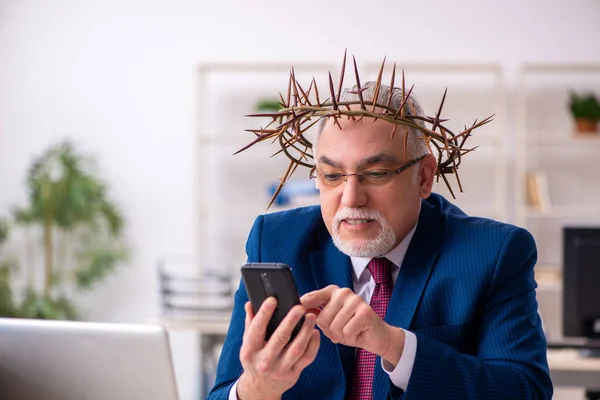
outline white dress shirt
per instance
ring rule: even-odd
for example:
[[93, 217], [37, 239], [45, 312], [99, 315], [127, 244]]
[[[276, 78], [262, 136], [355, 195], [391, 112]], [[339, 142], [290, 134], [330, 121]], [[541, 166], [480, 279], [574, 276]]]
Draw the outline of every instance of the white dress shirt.
[[[395, 367], [389, 363], [382, 359], [382, 368], [389, 376], [392, 383], [397, 387], [403, 390], [406, 390], [412, 371], [416, 354], [417, 346], [417, 340], [415, 335], [411, 332], [405, 330], [405, 340], [403, 352], [399, 361]], [[354, 288], [354, 292], [362, 298], [365, 302], [369, 303], [375, 288], [375, 282], [367, 268], [371, 258], [350, 257], [353, 269], [352, 275]], [[409, 245], [416, 230], [416, 224], [402, 242], [388, 253], [383, 256], [390, 260], [394, 265], [392, 276], [394, 285]], [[237, 386], [238, 380], [234, 384], [230, 390], [228, 400], [238, 400], [237, 395]]]
[[[403, 390], [406, 390], [412, 371], [416, 354], [417, 344], [416, 336], [411, 332], [405, 330], [405, 342], [402, 355], [398, 363], [395, 367], [389, 363], [382, 359], [382, 368], [389, 376], [392, 383]], [[375, 282], [366, 266], [372, 259], [368, 258], [351, 257], [353, 269], [353, 274], [354, 292], [360, 296], [365, 302], [369, 303], [375, 288]], [[392, 262], [394, 266], [392, 273], [393, 284], [395, 284], [399, 271], [412, 238], [416, 229], [416, 224], [402, 242], [388, 253], [383, 256]]]

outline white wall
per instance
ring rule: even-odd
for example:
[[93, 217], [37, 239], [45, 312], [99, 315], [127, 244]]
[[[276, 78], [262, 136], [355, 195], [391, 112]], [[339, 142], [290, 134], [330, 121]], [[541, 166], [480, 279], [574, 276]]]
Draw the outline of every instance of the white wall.
[[[82, 148], [97, 154], [114, 196], [123, 207], [128, 221], [127, 236], [134, 249], [134, 259], [86, 302], [89, 319], [124, 322], [154, 319], [159, 311], [154, 264], [162, 254], [195, 254], [197, 177], [194, 167], [196, 163], [197, 124], [196, 117], [198, 64], [209, 61], [306, 60], [327, 59], [338, 63], [345, 47], [360, 59], [379, 60], [386, 54], [397, 61], [479, 62], [500, 63], [511, 76], [523, 62], [600, 62], [600, 0], [548, 1], [376, 1], [327, 1], [307, 0], [300, 2], [232, 1], [70, 0], [0, 0], [0, 216], [13, 204], [25, 201], [24, 175], [31, 158], [57, 139], [67, 135], [76, 139]], [[185, 398], [192, 397], [194, 373], [193, 353], [183, 350], [176, 355]]]

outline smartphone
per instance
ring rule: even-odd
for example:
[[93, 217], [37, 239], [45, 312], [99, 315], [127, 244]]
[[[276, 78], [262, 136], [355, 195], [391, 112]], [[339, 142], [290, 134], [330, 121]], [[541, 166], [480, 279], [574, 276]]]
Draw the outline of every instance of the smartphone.
[[[261, 305], [268, 297], [272, 296], [277, 299], [277, 306], [268, 324], [266, 334], [266, 340], [268, 340], [292, 307], [300, 303], [299, 297], [296, 285], [289, 265], [281, 263], [247, 263], [241, 267], [242, 278], [248, 294], [254, 313], [258, 312]], [[292, 333], [290, 341], [293, 340], [299, 331], [304, 321], [303, 316], [294, 329]]]

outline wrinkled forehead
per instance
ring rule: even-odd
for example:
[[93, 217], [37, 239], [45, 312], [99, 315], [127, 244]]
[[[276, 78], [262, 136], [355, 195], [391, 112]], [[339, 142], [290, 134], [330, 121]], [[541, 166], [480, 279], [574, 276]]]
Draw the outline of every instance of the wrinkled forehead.
[[322, 124], [320, 128], [315, 142], [317, 145], [324, 140], [329, 144], [342, 143], [345, 141], [350, 141], [358, 146], [358, 145], [377, 142], [389, 149], [404, 151], [407, 128], [393, 124], [381, 119], [376, 119], [368, 117], [358, 118], [353, 118], [344, 115], [336, 119], [332, 117], [322, 118], [320, 122]]
[[[355, 119], [340, 117], [337, 124], [332, 117], [326, 121], [313, 149], [315, 156], [315, 161], [318, 165], [324, 158], [328, 164], [350, 166], [363, 164], [369, 160], [369, 164], [375, 163], [375, 158], [383, 162], [391, 162], [396, 163], [405, 161], [410, 155], [405, 153], [405, 127], [395, 125], [380, 119], [376, 120], [372, 118]], [[395, 133], [392, 139], [392, 132]]]

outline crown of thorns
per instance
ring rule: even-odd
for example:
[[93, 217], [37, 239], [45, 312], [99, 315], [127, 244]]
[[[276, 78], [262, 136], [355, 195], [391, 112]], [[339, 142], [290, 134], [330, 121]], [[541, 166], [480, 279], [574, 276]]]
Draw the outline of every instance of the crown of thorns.
[[[463, 130], [456, 134], [442, 123], [449, 120], [440, 118], [447, 92], [445, 91], [438, 109], [433, 117], [418, 115], [413, 112], [405, 112], [405, 107], [413, 107], [411, 96], [414, 85], [406, 92], [404, 72], [402, 69], [401, 88], [395, 88], [396, 62], [393, 66], [387, 99], [381, 101], [379, 94], [382, 84], [382, 77], [386, 61], [384, 57], [375, 85], [372, 100], [363, 100], [363, 92], [367, 87], [362, 87], [355, 57], [353, 59], [356, 83], [351, 93], [357, 95], [357, 100], [340, 101], [346, 65], [346, 52], [344, 55], [339, 82], [336, 91], [330, 71], [328, 85], [328, 97], [323, 101], [314, 77], [306, 91], [296, 79], [293, 66], [290, 73], [286, 98], [279, 92], [281, 110], [274, 112], [268, 112], [245, 115], [248, 117], [268, 117], [273, 119], [265, 128], [245, 130], [255, 135], [254, 140], [233, 154], [237, 154], [258, 143], [271, 139], [273, 143], [278, 142], [280, 148], [273, 156], [283, 153], [289, 158], [290, 162], [268, 206], [270, 207], [285, 184], [299, 166], [310, 168], [312, 172], [315, 168], [311, 142], [305, 137], [305, 133], [323, 118], [332, 118], [341, 130], [338, 118], [345, 116], [353, 120], [361, 120], [365, 117], [383, 120], [395, 125], [391, 135], [392, 139], [398, 126], [403, 126], [405, 131], [405, 152], [409, 129], [420, 131], [430, 153], [436, 150], [437, 167], [436, 174], [437, 180], [441, 177], [455, 199], [454, 193], [446, 175], [454, 174], [460, 191], [463, 191], [458, 172], [462, 156], [476, 149], [463, 147], [472, 131], [492, 121], [492, 115], [479, 122], [475, 121], [470, 127], [465, 126]], [[400, 106], [396, 109], [391, 106], [392, 94], [396, 90], [401, 90], [402, 98]], [[425, 127], [425, 123], [429, 124], [430, 128]]]

